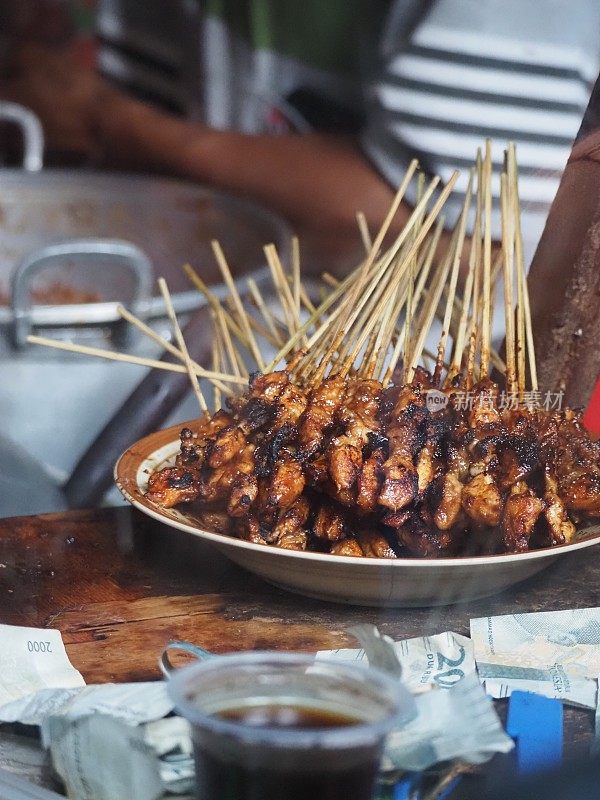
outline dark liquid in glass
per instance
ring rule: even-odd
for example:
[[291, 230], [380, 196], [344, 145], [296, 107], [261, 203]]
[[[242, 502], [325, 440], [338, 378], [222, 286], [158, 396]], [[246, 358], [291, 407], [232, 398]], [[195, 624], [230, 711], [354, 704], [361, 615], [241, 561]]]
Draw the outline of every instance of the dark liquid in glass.
[[[371, 800], [379, 763], [379, 752], [363, 748], [356, 751], [356, 758], [336, 766], [335, 754], [323, 751], [322, 758], [316, 757], [310, 759], [310, 764], [289, 764], [290, 759], [285, 759], [287, 766], [281, 767], [274, 752], [272, 763], [252, 768], [200, 748], [196, 748], [196, 769], [197, 795], [200, 800]], [[267, 705], [257, 707], [230, 709], [218, 714], [218, 718], [252, 727], [265, 727], [289, 730], [319, 730], [357, 725], [363, 722], [357, 718], [324, 710], [282, 705]]]

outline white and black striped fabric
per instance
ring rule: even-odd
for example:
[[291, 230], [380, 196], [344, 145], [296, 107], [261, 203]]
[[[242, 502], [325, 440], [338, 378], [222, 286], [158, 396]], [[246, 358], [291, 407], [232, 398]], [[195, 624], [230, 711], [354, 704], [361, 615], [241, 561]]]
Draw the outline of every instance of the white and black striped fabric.
[[404, 9], [415, 5], [414, 0], [398, 0], [389, 16], [378, 54], [378, 67], [367, 87], [369, 124], [362, 137], [365, 151], [392, 185], [400, 183], [408, 158], [416, 155], [425, 169], [447, 180], [455, 168], [463, 170], [449, 210], [450, 222], [458, 210], [477, 148], [483, 146], [486, 138], [491, 138], [495, 173], [494, 192], [497, 199], [500, 169], [507, 140], [516, 141], [519, 160], [526, 246], [530, 256], [540, 235], [574, 139], [581, 124], [593, 83], [600, 69], [600, 3], [595, 0], [440, 0], [429, 4], [425, 14], [415, 23], [408, 43], [403, 32]]

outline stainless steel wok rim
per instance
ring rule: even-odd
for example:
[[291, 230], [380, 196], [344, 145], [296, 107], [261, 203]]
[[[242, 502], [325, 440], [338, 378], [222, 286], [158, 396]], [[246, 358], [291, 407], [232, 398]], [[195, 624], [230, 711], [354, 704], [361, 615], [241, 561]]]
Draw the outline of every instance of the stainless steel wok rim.
[[[176, 197], [178, 202], [192, 201], [196, 202], [209, 201], [217, 206], [221, 204], [234, 211], [238, 209], [246, 216], [262, 222], [272, 230], [283, 257], [288, 258], [292, 231], [284, 219], [260, 204], [189, 181], [142, 173], [115, 173], [84, 169], [45, 169], [39, 173], [8, 168], [0, 170], [0, 202], [14, 203], [16, 192], [24, 202], [29, 201], [29, 194], [37, 198], [61, 189], [61, 201], [68, 200], [68, 188], [71, 183], [80, 200], [82, 185], [90, 201], [112, 192], [121, 199], [142, 198], [151, 189], [153, 193], [165, 193], [165, 204]], [[101, 302], [96, 303], [38, 306], [31, 307], [31, 324], [38, 326], [67, 326], [87, 324], [97, 325], [114, 323], [120, 319], [117, 309], [119, 302]], [[188, 314], [205, 305], [205, 298], [195, 289], [173, 293], [174, 308], [178, 314]], [[144, 319], [152, 320], [166, 316], [161, 297], [153, 297], [137, 307], [137, 313]], [[14, 324], [14, 316], [10, 306], [0, 306], [0, 328], [8, 328]], [[69, 241], [64, 237], [48, 240], [48, 245]], [[219, 287], [214, 287], [216, 294], [220, 294]]]

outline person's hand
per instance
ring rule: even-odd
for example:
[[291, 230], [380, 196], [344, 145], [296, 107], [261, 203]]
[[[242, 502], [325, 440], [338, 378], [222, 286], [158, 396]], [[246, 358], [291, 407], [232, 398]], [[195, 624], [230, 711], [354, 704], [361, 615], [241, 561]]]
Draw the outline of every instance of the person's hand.
[[21, 49], [13, 65], [12, 77], [0, 82], [0, 98], [22, 104], [37, 114], [42, 123], [48, 150], [69, 153], [76, 153], [92, 159], [97, 156], [98, 146], [94, 120], [97, 107], [103, 92], [106, 88], [101, 78], [92, 70], [87, 69], [74, 62], [69, 51], [53, 51], [37, 45], [27, 45]]

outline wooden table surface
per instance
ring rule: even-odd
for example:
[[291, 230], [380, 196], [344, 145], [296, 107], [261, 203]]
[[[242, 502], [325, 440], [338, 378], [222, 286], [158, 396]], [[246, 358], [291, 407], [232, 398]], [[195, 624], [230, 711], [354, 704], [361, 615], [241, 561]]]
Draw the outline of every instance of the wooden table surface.
[[[224, 557], [197, 538], [165, 526], [127, 507], [0, 520], [0, 619], [1, 623], [60, 629], [72, 662], [88, 683], [159, 679], [158, 659], [163, 647], [171, 639], [187, 639], [215, 652], [254, 649], [313, 650], [356, 645], [355, 640], [345, 632], [348, 626], [359, 621], [377, 624], [383, 632], [397, 639], [452, 630], [468, 636], [470, 617], [594, 606], [600, 604], [600, 547], [569, 554], [533, 578], [497, 596], [443, 608], [389, 609], [344, 606], [305, 598], [271, 586], [227, 561]], [[593, 713], [566, 708], [566, 744], [569, 754], [587, 752], [593, 731]]]

